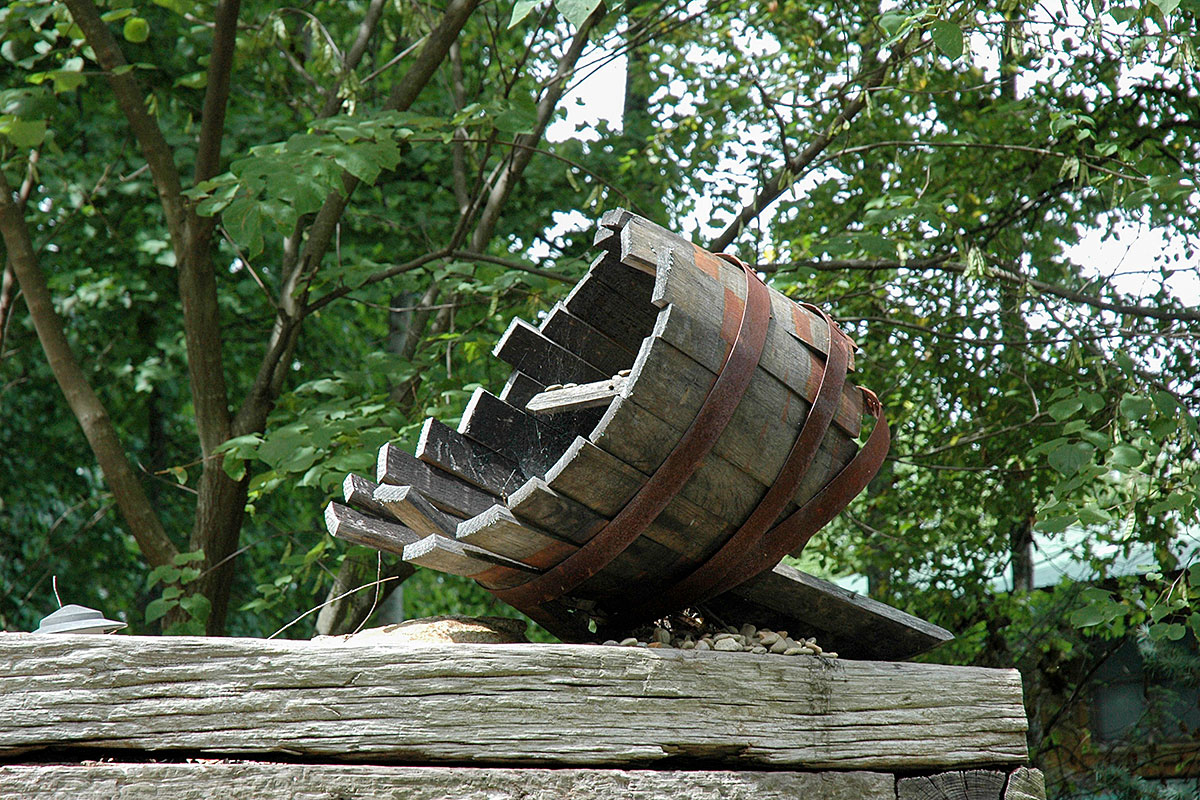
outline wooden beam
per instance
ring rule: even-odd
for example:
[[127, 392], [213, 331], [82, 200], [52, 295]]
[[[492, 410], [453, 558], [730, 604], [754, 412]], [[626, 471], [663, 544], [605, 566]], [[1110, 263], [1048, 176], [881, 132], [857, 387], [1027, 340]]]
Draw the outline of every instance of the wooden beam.
[[405, 546], [419, 540], [421, 535], [402, 525], [365, 515], [348, 507], [332, 501], [326, 508], [324, 516], [328, 532], [336, 537], [352, 543], [392, 553], [403, 554]]
[[458, 520], [438, 510], [421, 492], [410, 485], [393, 485], [385, 484], [377, 487], [372, 497], [392, 515], [413, 530], [422, 535], [437, 534], [453, 534], [457, 526]]
[[119, 795], [120, 800], [209, 800], [215, 797], [243, 797], [258, 800], [294, 800], [298, 798], [338, 798], [342, 800], [443, 800], [448, 797], [463, 800], [606, 800], [619, 797], [628, 800], [714, 800], [790, 800], [807, 797], [829, 800], [896, 800], [892, 775], [873, 772], [842, 773], [766, 772], [717, 770], [521, 769], [508, 768], [393, 766], [198, 761], [185, 763], [103, 763], [0, 766], [0, 796], [22, 800], [111, 800]]
[[416, 457], [420, 460], [439, 468], [495, 496], [504, 497], [519, 488], [526, 478], [517, 464], [501, 454], [465, 437], [436, 419], [427, 418], [422, 428], [416, 450]]
[[1006, 773], [994, 770], [965, 770], [939, 773], [932, 775], [900, 778], [896, 785], [897, 800], [1001, 800], [1008, 777]]
[[1022, 765], [1028, 758], [1020, 677], [1017, 671], [931, 664], [830, 661], [816, 657], [547, 644], [365, 646], [349, 651], [300, 641], [223, 638], [6, 634], [0, 635], [0, 752], [8, 757], [53, 749], [111, 757], [119, 750], [156, 751], [159, 759], [204, 752], [235, 754], [287, 753], [289, 757], [432, 764], [457, 763], [582, 767], [659, 766], [694, 758], [708, 769], [936, 771]]
[[376, 468], [376, 479], [379, 483], [414, 486], [441, 510], [459, 517], [466, 518], [485, 510], [495, 503], [496, 497], [452, 475], [421, 461], [392, 443], [387, 443], [379, 449]]

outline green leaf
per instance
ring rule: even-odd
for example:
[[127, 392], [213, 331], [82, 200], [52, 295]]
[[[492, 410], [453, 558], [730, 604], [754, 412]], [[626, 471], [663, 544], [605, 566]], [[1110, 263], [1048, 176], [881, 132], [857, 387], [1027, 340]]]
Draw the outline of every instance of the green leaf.
[[1148, 626], [1148, 632], [1149, 638], [1154, 641], [1160, 641], [1164, 639], [1172, 641], [1178, 641], [1183, 638], [1186, 633], [1186, 629], [1184, 625], [1179, 623], [1158, 623]]
[[1083, 403], [1081, 399], [1077, 398], [1068, 398], [1059, 401], [1051, 405], [1047, 410], [1051, 417], [1058, 421], [1062, 421], [1070, 417], [1083, 407]]
[[1078, 516], [1081, 523], [1086, 524], [1099, 524], [1112, 521], [1112, 517], [1110, 513], [1094, 504], [1089, 504], [1080, 509]]
[[211, 603], [208, 598], [201, 594], [193, 594], [183, 598], [179, 601], [179, 605], [194, 619], [202, 623], [206, 622], [211, 612]]
[[1034, 526], [1036, 530], [1046, 533], [1061, 533], [1077, 521], [1077, 515], [1064, 515], [1054, 517], [1037, 522]]
[[511, 109], [498, 115], [495, 119], [494, 123], [497, 129], [506, 133], [515, 134], [529, 133], [533, 131], [536, 124], [536, 118], [525, 114], [515, 109]]
[[953, 23], [942, 20], [936, 20], [930, 27], [931, 38], [938, 49], [952, 61], [956, 60], [961, 57], [964, 51], [964, 37], [961, 28]]
[[1135, 467], [1141, 464], [1143, 460], [1143, 455], [1141, 451], [1129, 444], [1118, 444], [1113, 447], [1109, 453], [1108, 463], [1121, 467]]
[[1164, 16], [1171, 14], [1180, 4], [1180, 0], [1151, 0], [1151, 2], [1158, 7]]
[[1065, 476], [1072, 476], [1085, 464], [1091, 460], [1094, 449], [1091, 445], [1083, 443], [1077, 443], [1059, 446], [1048, 455], [1048, 462], [1051, 467]]
[[1122, 397], [1120, 404], [1121, 413], [1130, 421], [1137, 421], [1148, 415], [1154, 409], [1154, 401], [1147, 397], [1127, 394]]
[[539, 0], [517, 0], [514, 5], [508, 28], [511, 29], [528, 16], [532, 9], [538, 5]]
[[145, 617], [146, 623], [151, 623], [165, 616], [171, 610], [179, 604], [179, 600], [158, 598], [153, 600], [147, 605]]
[[0, 130], [16, 147], [24, 149], [33, 148], [41, 144], [45, 137], [47, 127], [44, 120], [27, 120], [9, 116], [0, 118]]
[[152, 570], [147, 577], [146, 584], [147, 589], [151, 588], [160, 581], [166, 584], [171, 584], [176, 582], [180, 575], [180, 570], [174, 566], [168, 565], [160, 565]]
[[570, 23], [577, 27], [582, 26], [589, 16], [600, 4], [601, 0], [555, 0], [555, 6]]
[[124, 24], [123, 29], [123, 35], [126, 40], [132, 43], [143, 43], [148, 39], [150, 31], [149, 24], [145, 18], [135, 16], [127, 19]]
[[234, 450], [230, 450], [225, 453], [222, 463], [223, 470], [230, 479], [239, 482], [245, 477], [246, 472], [245, 459], [238, 456]]
[[187, 564], [204, 561], [205, 555], [201, 549], [195, 551], [183, 552], [176, 555], [173, 559], [174, 564], [181, 567]]

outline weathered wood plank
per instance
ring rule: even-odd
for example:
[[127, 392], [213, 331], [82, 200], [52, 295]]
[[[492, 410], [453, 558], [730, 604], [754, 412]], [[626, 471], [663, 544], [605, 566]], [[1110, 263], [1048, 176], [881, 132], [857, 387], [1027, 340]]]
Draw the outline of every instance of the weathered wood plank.
[[437, 467], [495, 496], [504, 497], [518, 488], [526, 480], [517, 464], [499, 453], [463, 436], [434, 418], [427, 418], [422, 428], [415, 454], [419, 460]]
[[405, 546], [420, 539], [421, 535], [402, 525], [368, 516], [336, 502], [331, 502], [326, 508], [324, 516], [328, 532], [335, 537], [353, 543], [392, 553], [402, 554]]
[[396, 485], [384, 484], [375, 489], [373, 496], [389, 513], [408, 527], [422, 535], [437, 534], [448, 534], [453, 535], [457, 527], [458, 520], [438, 510], [421, 492], [410, 485]]
[[531, 475], [541, 475], [553, 464], [572, 439], [571, 434], [506, 403], [482, 388], [477, 388], [468, 403], [458, 432], [515, 460], [524, 473]]
[[104, 763], [0, 766], [0, 796], [17, 800], [208, 800], [215, 797], [253, 798], [257, 800], [547, 800], [668, 800], [794, 800], [805, 796], [825, 800], [894, 800], [893, 776], [874, 772], [843, 773], [698, 771], [441, 767], [228, 762], [224, 763]]
[[570, 313], [562, 303], [557, 303], [538, 327], [546, 337], [576, 354], [607, 375], [612, 375], [631, 367], [636, 352], [619, 344], [583, 320]]
[[[649, 333], [653, 326], [653, 316], [639, 310], [624, 297], [598, 278], [591, 272], [574, 287], [563, 302], [570, 313], [586, 322], [627, 350], [636, 352], [640, 345], [641, 339]], [[600, 256], [593, 265], [592, 270], [606, 256]]]
[[628, 382], [626, 377], [615, 376], [605, 380], [552, 390], [546, 390], [530, 399], [526, 404], [525, 410], [533, 414], [547, 416], [590, 408], [605, 407], [622, 392]]
[[441, 510], [459, 517], [470, 517], [485, 510], [496, 502], [495, 496], [422, 461], [391, 443], [387, 443], [379, 449], [376, 468], [376, 479], [379, 483], [414, 486]]
[[897, 781], [897, 800], [1001, 800], [1007, 777], [1005, 773], [992, 770], [967, 770], [938, 773], [933, 775], [902, 778]]
[[455, 537], [459, 541], [470, 544], [543, 570], [556, 564], [578, 549], [577, 545], [562, 541], [557, 537], [523, 523], [505, 506], [497, 505], [475, 517], [459, 523]]
[[[546, 481], [554, 490], [583, 504], [600, 515], [610, 518], [620, 511], [645, 483], [648, 477], [580, 437], [564, 453], [562, 457], [546, 474]], [[670, 562], [656, 563], [658, 582], [669, 582], [690, 565], [698, 564], [731, 536], [734, 529], [730, 523], [681, 495], [676, 495], [642, 535], [665, 546], [675, 555]]]
[[502, 400], [518, 408], [523, 408], [529, 399], [543, 391], [545, 386], [519, 371], [513, 371], [507, 379], [498, 396]]
[[795, 636], [815, 636], [824, 648], [852, 658], [902, 660], [926, 652], [954, 638], [947, 630], [868, 597], [860, 595], [784, 564], [780, 564], [713, 600], [713, 606], [739, 622], [750, 622], [759, 626], [786, 630]]
[[239, 754], [277, 752], [353, 760], [585, 766], [653, 764], [672, 757], [701, 759], [711, 767], [921, 771], [1022, 764], [1027, 757], [1020, 677], [1015, 670], [835, 660], [748, 654], [569, 645], [362, 645], [348, 659], [346, 650], [298, 641], [204, 638], [13, 634], [0, 634], [0, 751], [10, 755], [50, 747], [94, 749], [107, 755], [121, 749]]
[[[723, 319], [720, 305], [713, 306], [713, 301], [730, 296], [743, 303], [745, 296], [745, 276], [741, 269], [728, 261], [697, 247], [687, 240], [634, 214], [620, 229], [620, 260], [629, 266], [652, 272], [656, 278], [651, 302], [661, 307], [672, 303], [720, 331]], [[775, 333], [768, 331], [767, 351], [790, 352], [789, 343], [780, 335], [787, 335], [823, 354], [827, 354], [829, 345], [828, 330], [818, 315], [799, 305], [776, 290], [770, 288], [773, 319], [781, 324]], [[852, 353], [850, 367], [854, 368]]]
[[525, 582], [530, 576], [538, 574], [538, 570], [470, 544], [434, 533], [404, 547], [403, 556], [405, 562], [447, 573], [473, 578], [486, 588], [508, 588]]
[[583, 383], [606, 379], [612, 374], [599, 369], [584, 360], [573, 352], [547, 338], [542, 332], [519, 318], [514, 318], [494, 348], [493, 354], [524, 374], [543, 384]]
[[391, 516], [383, 506], [375, 500], [373, 494], [378, 485], [372, 481], [353, 474], [348, 474], [343, 482], [343, 493], [346, 504], [378, 517], [387, 518]]
[[[589, 438], [595, 445], [647, 475], [652, 474], [674, 448], [682, 433], [683, 421], [676, 419], [669, 423], [629, 398], [624, 397], [613, 401]], [[766, 492], [768, 484], [732, 464], [721, 455], [727, 449], [719, 442], [712, 453], [704, 459], [682, 491], [684, 496], [704, 505], [726, 520], [741, 523], [757, 505]], [[852, 458], [857, 449], [852, 442], [827, 440], [823, 442], [796, 493], [796, 502], [803, 502], [819, 491], [827, 479]], [[795, 509], [795, 502], [785, 507], [785, 513]]]

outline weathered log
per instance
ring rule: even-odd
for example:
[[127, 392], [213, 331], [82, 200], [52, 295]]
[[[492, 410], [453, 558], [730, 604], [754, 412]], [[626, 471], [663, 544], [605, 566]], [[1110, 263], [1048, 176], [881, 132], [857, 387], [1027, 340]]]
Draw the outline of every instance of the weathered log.
[[1043, 773], [1039, 770], [1025, 767], [1020, 767], [1009, 776], [1004, 795], [1004, 800], [1046, 800], [1046, 791]]
[[707, 768], [923, 771], [1024, 764], [1027, 754], [1020, 678], [1017, 671], [921, 664], [832, 661], [814, 657], [565, 645], [370, 645], [347, 651], [298, 641], [208, 638], [11, 634], [0, 635], [0, 751], [9, 755], [57, 747], [112, 756], [118, 749], [239, 754], [272, 752], [353, 760], [561, 766], [649, 765], [669, 759], [702, 759]]
[[416, 449], [416, 456], [419, 460], [437, 467], [495, 496], [503, 497], [516, 490], [524, 482], [525, 477], [516, 463], [497, 452], [463, 436], [434, 418], [428, 418], [423, 425]]
[[200, 762], [180, 763], [103, 763], [0, 766], [0, 796], [17, 800], [210, 800], [215, 797], [237, 797], [258, 800], [438, 800], [610, 800], [617, 797], [632, 800], [791, 800], [804, 796], [831, 800], [894, 800], [894, 781], [891, 775], [871, 772], [841, 773], [629, 770], [338, 765], [236, 762]]
[[328, 532], [337, 538], [353, 543], [393, 553], [402, 554], [406, 546], [420, 539], [421, 535], [402, 525], [365, 515], [348, 507], [331, 501], [325, 511], [325, 520]]
[[376, 479], [379, 483], [414, 486], [441, 510], [463, 518], [472, 516], [485, 510], [495, 503], [495, 496], [468, 483], [419, 460], [392, 443], [387, 443], [380, 448], [377, 460]]
[[993, 770], [966, 770], [940, 773], [932, 775], [902, 778], [897, 781], [897, 800], [1001, 800], [1007, 777], [1006, 773]]
[[422, 535], [437, 534], [446, 534], [453, 535], [459, 521], [440, 511], [416, 489], [410, 485], [385, 485], [376, 487], [373, 498], [393, 516], [408, 527]]

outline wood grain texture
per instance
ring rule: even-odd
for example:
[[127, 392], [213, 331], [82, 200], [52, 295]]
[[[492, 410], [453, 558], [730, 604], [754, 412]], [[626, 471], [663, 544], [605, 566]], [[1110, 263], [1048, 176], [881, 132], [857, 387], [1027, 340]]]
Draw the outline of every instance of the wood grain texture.
[[172, 637], [5, 634], [0, 635], [0, 751], [9, 755], [53, 746], [91, 749], [182, 750], [235, 754], [279, 752], [352, 760], [402, 760], [408, 763], [458, 762], [584, 766], [649, 765], [671, 757], [704, 759], [712, 767], [898, 770], [942, 770], [1024, 763], [1027, 758], [1020, 675], [1014, 670], [877, 662], [828, 661], [819, 658], [575, 645], [367, 645], [348, 651], [299, 641]]
[[432, 534], [404, 547], [403, 556], [405, 562], [447, 573], [473, 578], [486, 588], [509, 588], [523, 583], [538, 572], [534, 568], [483, 549], [442, 535]]
[[384, 484], [376, 487], [372, 497], [393, 516], [403, 524], [422, 535], [437, 534], [448, 534], [453, 536], [457, 528], [458, 520], [436, 508], [422, 493], [413, 486]]
[[897, 800], [1001, 800], [1007, 777], [1005, 773], [992, 770], [966, 770], [940, 773], [932, 775], [902, 778], [897, 781]]
[[954, 638], [947, 630], [868, 597], [860, 595], [784, 564], [780, 564], [711, 601], [712, 605], [740, 623], [748, 621], [760, 627], [786, 630], [794, 636], [815, 636], [822, 647], [852, 658], [903, 660], [928, 651]]
[[1026, 767], [1020, 767], [1009, 776], [1005, 792], [1003, 796], [1004, 800], [1046, 800], [1046, 791], [1044, 777], [1040, 770]]
[[629, 380], [624, 377], [615, 376], [605, 380], [556, 389], [548, 389], [531, 398], [526, 404], [525, 410], [531, 414], [547, 416], [588, 408], [607, 407], [614, 398], [620, 395]]
[[502, 455], [465, 437], [436, 419], [428, 418], [423, 425], [415, 453], [418, 459], [441, 469], [495, 496], [503, 497], [515, 490], [522, 484], [525, 478], [516, 463]]
[[587, 362], [608, 375], [615, 375], [620, 371], [631, 367], [636, 350], [631, 350], [619, 344], [583, 320], [571, 314], [562, 303], [558, 303], [551, 310], [538, 328], [546, 337], [576, 354]]
[[374, 516], [387, 519], [391, 518], [389, 512], [373, 496], [375, 489], [379, 487], [375, 482], [354, 474], [348, 474], [343, 482], [343, 495], [346, 504]]
[[329, 533], [337, 538], [353, 543], [392, 553], [402, 554], [406, 546], [420, 539], [421, 535], [401, 524], [373, 517], [332, 501], [326, 508], [324, 515], [326, 526]]
[[514, 318], [493, 350], [494, 355], [540, 383], [547, 384], [575, 382], [582, 383], [602, 380], [613, 374], [601, 370], [587, 362], [573, 352], [549, 339], [540, 331], [519, 318]]
[[411, 485], [418, 489], [438, 508], [459, 517], [466, 518], [482, 512], [494, 504], [496, 497], [458, 478], [421, 461], [392, 443], [386, 443], [378, 451], [376, 470], [376, 482], [397, 485]]
[[330, 765], [237, 762], [231, 763], [132, 764], [108, 763], [0, 766], [0, 796], [17, 800], [210, 800], [215, 797], [250, 798], [258, 800], [530, 800], [794, 800], [803, 796], [823, 800], [895, 800], [892, 775], [869, 772], [839, 773], [629, 770]]
[[632, 306], [627, 299], [595, 275], [595, 269], [607, 256], [599, 256], [585, 278], [573, 288], [564, 301], [564, 305], [571, 314], [581, 319], [627, 350], [635, 353], [640, 346], [641, 341], [652, 329], [656, 311], [650, 306], [650, 313]]
[[479, 387], [473, 394], [465, 410], [458, 432], [483, 445], [499, 452], [517, 463], [524, 473], [530, 475], [542, 475], [555, 461], [574, 437], [556, 425], [548, 423], [509, 404]]
[[530, 398], [543, 391], [545, 386], [519, 371], [512, 371], [497, 397], [502, 400], [517, 408], [523, 408]]

